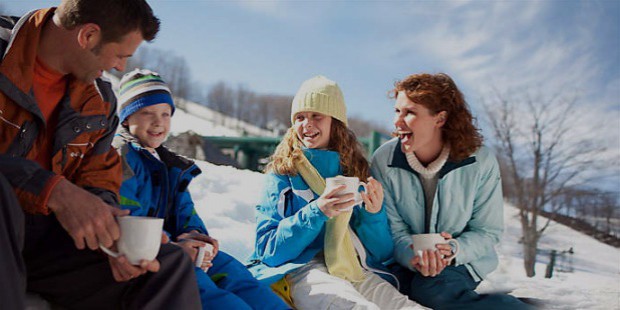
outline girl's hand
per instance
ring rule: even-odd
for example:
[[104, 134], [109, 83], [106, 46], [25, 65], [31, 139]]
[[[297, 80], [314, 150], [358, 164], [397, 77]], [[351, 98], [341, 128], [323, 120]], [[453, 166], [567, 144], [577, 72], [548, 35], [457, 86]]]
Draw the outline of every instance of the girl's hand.
[[339, 196], [336, 196], [338, 193], [346, 188], [346, 185], [341, 185], [331, 188], [326, 188], [324, 192], [317, 200], [317, 204], [320, 210], [327, 216], [331, 218], [336, 216], [345, 211], [349, 211], [356, 203], [354, 194], [350, 193]]
[[372, 213], [376, 213], [380, 211], [382, 207], [383, 198], [384, 198], [383, 188], [380, 182], [371, 177], [368, 177], [366, 185], [366, 192], [362, 192], [361, 195], [364, 202], [366, 211]]

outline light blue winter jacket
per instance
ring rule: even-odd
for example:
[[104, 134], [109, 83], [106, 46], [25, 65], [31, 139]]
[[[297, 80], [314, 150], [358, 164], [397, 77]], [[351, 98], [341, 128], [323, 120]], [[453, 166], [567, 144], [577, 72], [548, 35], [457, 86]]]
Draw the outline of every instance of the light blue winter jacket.
[[[318, 207], [316, 200], [319, 196], [312, 192], [300, 175], [291, 176], [268, 173], [266, 177], [266, 187], [260, 204], [256, 206], [257, 232], [254, 252], [250, 259], [250, 270], [257, 279], [266, 284], [271, 284], [290, 272], [306, 264], [323, 249], [324, 244], [325, 224], [328, 219]], [[350, 225], [365, 248], [366, 264], [372, 269], [386, 270], [382, 263], [392, 257], [393, 246], [384, 207], [380, 212], [373, 214], [356, 205], [353, 211]], [[311, 163], [324, 178], [336, 176], [342, 172], [338, 153], [326, 150], [306, 149], [304, 153]], [[386, 274], [379, 273], [380, 276], [386, 277]], [[385, 280], [393, 280], [389, 276]]]
[[395, 249], [394, 254], [396, 262], [413, 270], [409, 263], [414, 254], [410, 247], [412, 243], [410, 234], [448, 232], [460, 242], [460, 251], [455, 260], [456, 265], [465, 265], [474, 279], [479, 282], [498, 266], [498, 260], [495, 249], [503, 231], [503, 201], [499, 167], [495, 157], [488, 148], [482, 147], [470, 157], [458, 162], [448, 161], [439, 172], [439, 178], [431, 212], [430, 231], [425, 231], [425, 196], [418, 174], [410, 167], [400, 147], [400, 139], [393, 139], [383, 145], [374, 153], [371, 166], [371, 174], [383, 184], [385, 193], [384, 204], [386, 206]]

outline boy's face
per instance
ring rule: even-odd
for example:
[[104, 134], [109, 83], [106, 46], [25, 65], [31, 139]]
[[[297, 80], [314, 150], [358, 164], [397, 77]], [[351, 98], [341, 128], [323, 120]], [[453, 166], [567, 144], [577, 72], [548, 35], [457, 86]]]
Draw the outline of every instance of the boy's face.
[[294, 123], [293, 125], [298, 138], [303, 143], [305, 147], [313, 149], [324, 149], [328, 147], [330, 139], [332, 117], [321, 113], [313, 112], [299, 112], [294, 117]]
[[133, 136], [137, 138], [144, 147], [153, 149], [159, 147], [165, 140], [170, 130], [171, 114], [171, 106], [166, 103], [161, 103], [142, 108], [136, 112], [127, 117], [126, 122], [130, 132]]

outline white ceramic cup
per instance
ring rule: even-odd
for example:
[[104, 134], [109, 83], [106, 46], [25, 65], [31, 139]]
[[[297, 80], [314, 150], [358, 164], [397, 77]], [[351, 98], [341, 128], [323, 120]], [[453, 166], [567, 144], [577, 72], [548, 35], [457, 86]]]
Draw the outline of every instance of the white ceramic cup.
[[459, 242], [454, 239], [447, 239], [447, 240], [438, 233], [432, 233], [428, 234], [416, 234], [412, 235], [413, 243], [413, 248], [418, 256], [422, 257], [422, 252], [426, 250], [436, 250], [436, 244], [451, 244], [454, 250], [453, 254], [447, 257], [443, 257], [446, 259], [451, 259], [457, 255], [459, 250]]
[[[205, 255], [207, 254], [211, 255], [214, 248], [212, 244], [206, 243], [204, 247], [200, 247], [195, 262], [195, 267], [199, 267], [200, 268], [204, 259]], [[205, 272], [209, 269], [207, 268], [206, 268], [202, 270], [206, 271]]]
[[99, 246], [104, 252], [111, 256], [116, 257], [124, 255], [132, 265], [139, 265], [141, 260], [154, 260], [159, 252], [162, 237], [163, 219], [151, 217], [129, 216], [118, 216], [117, 220], [120, 230], [120, 237], [117, 241], [118, 252], [115, 252], [105, 247], [101, 244]]
[[[360, 181], [358, 177], [347, 177], [339, 175], [339, 176], [327, 178], [325, 179], [326, 183], [326, 190], [342, 185], [347, 186], [342, 190], [335, 196], [339, 196], [351, 193], [355, 195], [354, 198], [356, 205], [361, 204], [363, 200], [359, 191], [359, 187], [362, 186], [366, 192], [366, 184]], [[344, 209], [343, 211], [351, 210], [352, 208]]]

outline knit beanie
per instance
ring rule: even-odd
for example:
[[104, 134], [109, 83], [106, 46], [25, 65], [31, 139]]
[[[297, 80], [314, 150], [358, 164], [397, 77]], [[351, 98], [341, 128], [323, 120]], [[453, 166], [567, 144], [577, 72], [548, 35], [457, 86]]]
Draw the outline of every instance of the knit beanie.
[[162, 103], [168, 103], [171, 107], [171, 115], [174, 114], [175, 108], [170, 89], [161, 78], [158, 73], [144, 69], [136, 69], [123, 76], [120, 82], [120, 95], [119, 102], [121, 109], [119, 114], [121, 124], [126, 118], [140, 109], [149, 106]]
[[320, 75], [304, 81], [293, 99], [291, 110], [291, 123], [294, 123], [295, 114], [302, 112], [316, 112], [328, 115], [343, 122], [346, 127], [347, 125], [346, 108], [342, 92], [337, 83], [323, 76]]

